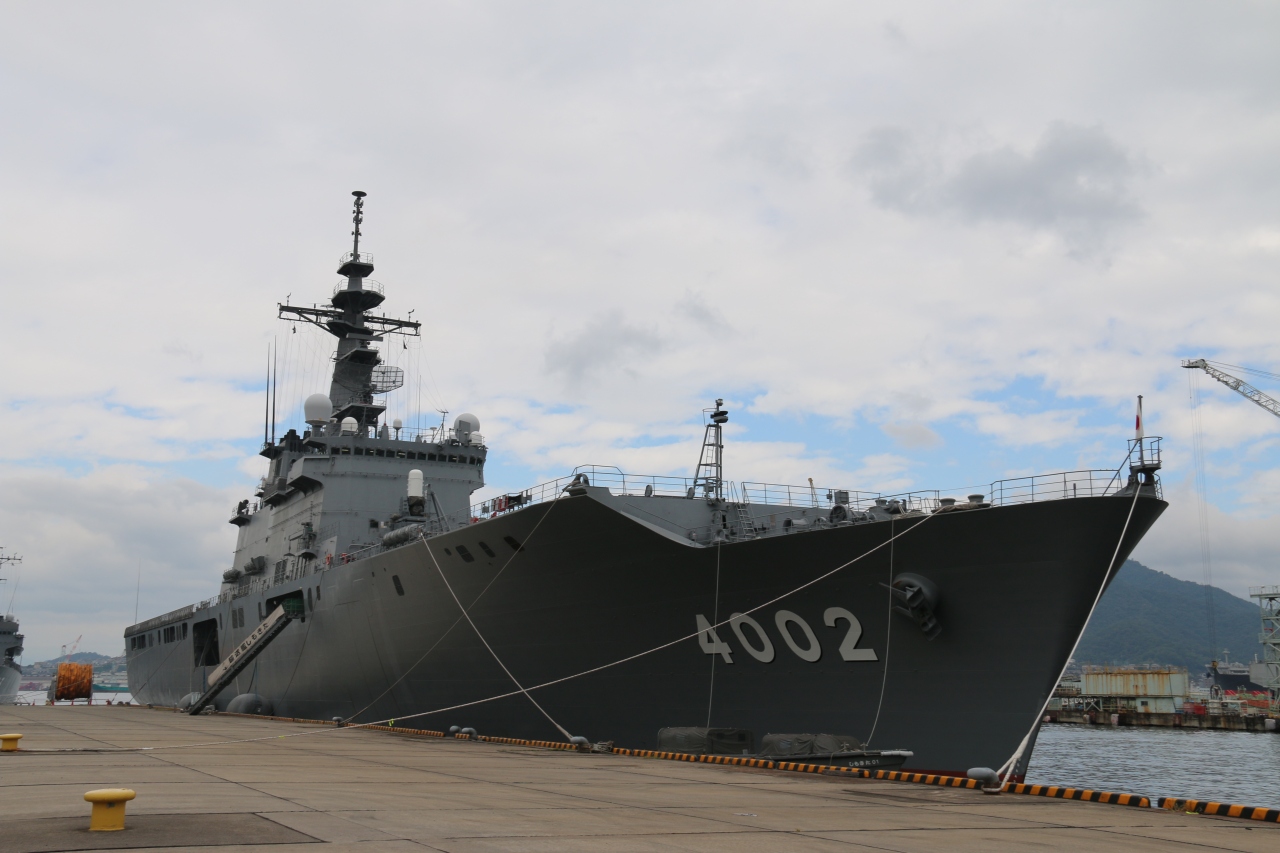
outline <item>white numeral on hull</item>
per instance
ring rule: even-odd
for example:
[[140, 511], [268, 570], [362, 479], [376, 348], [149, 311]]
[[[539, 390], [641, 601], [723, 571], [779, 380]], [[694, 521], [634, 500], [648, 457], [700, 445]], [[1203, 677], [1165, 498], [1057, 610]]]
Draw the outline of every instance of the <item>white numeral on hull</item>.
[[[778, 610], [774, 618], [775, 626], [785, 645], [800, 659], [807, 662], [817, 662], [822, 657], [822, 647], [815, 633], [804, 618], [790, 610]], [[743, 612], [730, 615], [729, 624], [740, 645], [752, 658], [762, 663], [771, 663], [777, 655], [773, 641], [759, 622]], [[837, 651], [844, 662], [877, 661], [878, 657], [873, 648], [856, 648], [863, 632], [860, 621], [848, 609], [830, 606], [824, 613], [823, 620], [827, 627], [834, 628], [840, 620], [846, 620], [848, 627]], [[699, 645], [705, 654], [720, 655], [725, 663], [733, 663], [732, 649], [720, 636], [704, 614], [696, 614]]]

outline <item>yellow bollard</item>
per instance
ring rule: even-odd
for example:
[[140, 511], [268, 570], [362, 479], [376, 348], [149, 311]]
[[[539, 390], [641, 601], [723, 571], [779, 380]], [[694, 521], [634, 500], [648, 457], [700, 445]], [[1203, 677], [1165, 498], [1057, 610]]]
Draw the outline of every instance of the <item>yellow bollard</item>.
[[98, 789], [86, 793], [83, 798], [92, 804], [90, 831], [115, 831], [124, 829], [125, 807], [127, 801], [134, 799], [136, 795], [134, 791], [129, 789], [115, 788], [111, 789]]
[[18, 751], [18, 741], [24, 736], [21, 734], [0, 734], [0, 752], [14, 752]]

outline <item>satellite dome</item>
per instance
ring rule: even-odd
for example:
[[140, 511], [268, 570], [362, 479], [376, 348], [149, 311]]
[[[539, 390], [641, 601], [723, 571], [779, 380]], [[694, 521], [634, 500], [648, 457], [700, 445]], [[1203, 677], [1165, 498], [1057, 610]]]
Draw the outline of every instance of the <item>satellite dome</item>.
[[356, 435], [358, 428], [358, 423], [354, 417], [345, 417], [341, 423], [341, 434], [346, 435]]
[[464, 413], [457, 416], [454, 423], [454, 428], [455, 432], [460, 434], [467, 433], [478, 432], [480, 428], [480, 424], [478, 419], [475, 415], [468, 413]]
[[321, 392], [309, 396], [304, 403], [304, 421], [314, 427], [328, 422], [332, 414], [333, 407], [330, 398]]

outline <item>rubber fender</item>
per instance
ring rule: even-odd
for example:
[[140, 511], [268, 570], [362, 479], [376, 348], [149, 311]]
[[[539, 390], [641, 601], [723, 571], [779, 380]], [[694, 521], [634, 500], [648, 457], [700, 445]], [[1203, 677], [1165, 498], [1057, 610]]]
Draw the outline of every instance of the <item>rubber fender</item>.
[[270, 702], [257, 694], [248, 693], [236, 696], [228, 705], [226, 709], [226, 713], [250, 714], [254, 715], [271, 716], [273, 708]]
[[197, 692], [193, 692], [186, 695], [179, 700], [176, 707], [179, 710], [185, 711], [189, 709], [193, 703], [199, 699], [202, 694]]

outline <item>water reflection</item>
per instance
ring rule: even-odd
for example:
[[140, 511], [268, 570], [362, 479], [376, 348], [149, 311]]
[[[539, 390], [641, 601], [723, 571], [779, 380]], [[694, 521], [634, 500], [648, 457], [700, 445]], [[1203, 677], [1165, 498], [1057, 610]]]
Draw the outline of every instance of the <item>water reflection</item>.
[[1027, 777], [1029, 783], [1049, 784], [1145, 795], [1149, 797], [1172, 796], [1276, 808], [1280, 805], [1280, 734], [1181, 729], [1067, 725], [1044, 725], [1039, 736]]

